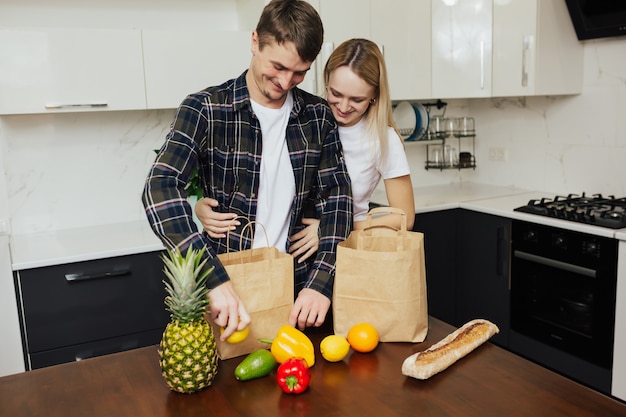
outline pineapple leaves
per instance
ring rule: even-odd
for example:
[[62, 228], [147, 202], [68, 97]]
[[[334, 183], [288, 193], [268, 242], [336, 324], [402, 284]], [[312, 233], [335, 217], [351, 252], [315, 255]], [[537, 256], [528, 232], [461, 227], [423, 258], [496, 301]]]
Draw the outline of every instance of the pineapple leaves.
[[202, 256], [206, 248], [201, 250], [189, 249], [184, 257], [181, 253], [180, 249], [168, 250], [167, 256], [163, 255], [162, 259], [164, 263], [164, 272], [169, 281], [163, 281], [167, 294], [165, 301], [166, 308], [171, 314], [171, 318], [186, 322], [194, 321], [202, 318], [209, 303], [207, 295], [208, 291], [206, 284], [209, 276], [213, 271], [214, 267], [202, 270], [208, 259], [202, 260]]

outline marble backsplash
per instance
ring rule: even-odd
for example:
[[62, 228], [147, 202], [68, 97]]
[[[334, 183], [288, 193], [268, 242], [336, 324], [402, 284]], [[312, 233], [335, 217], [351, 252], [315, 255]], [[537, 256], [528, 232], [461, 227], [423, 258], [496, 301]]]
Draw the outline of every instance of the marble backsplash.
[[[476, 182], [538, 190], [556, 194], [581, 192], [626, 195], [626, 75], [626, 38], [586, 41], [584, 92], [578, 96], [451, 100], [446, 110], [446, 116], [472, 115], [476, 121], [476, 154], [477, 166], [475, 170], [425, 170], [426, 148], [422, 143], [407, 143], [407, 151], [413, 171], [413, 182], [416, 187], [461, 182]], [[144, 219], [140, 196], [144, 180], [154, 156], [153, 149], [160, 146], [172, 120], [174, 110], [103, 112], [8, 116], [0, 117], [0, 165], [5, 177], [9, 216], [13, 233], [18, 234], [139, 220]], [[489, 150], [494, 147], [506, 150], [506, 161], [489, 161]]]

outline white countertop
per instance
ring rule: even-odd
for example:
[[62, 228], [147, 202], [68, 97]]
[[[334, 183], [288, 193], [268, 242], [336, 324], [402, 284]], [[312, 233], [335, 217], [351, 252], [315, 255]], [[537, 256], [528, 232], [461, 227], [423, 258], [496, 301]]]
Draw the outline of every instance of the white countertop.
[[164, 246], [151, 229], [146, 219], [142, 221], [122, 223], [38, 233], [11, 236], [11, 251], [12, 267], [14, 271], [39, 267], [120, 256], [162, 250]]
[[[511, 187], [505, 187], [474, 183], [457, 183], [441, 186], [418, 187], [414, 188], [415, 209], [416, 214], [457, 208], [461, 208], [498, 216], [506, 217], [590, 234], [622, 240], [626, 240], [626, 229], [613, 229], [531, 214], [513, 211], [516, 208], [527, 204], [530, 200], [550, 196], [550, 192], [528, 190]], [[372, 201], [381, 204], [387, 204], [387, 200], [384, 190], [384, 186], [379, 186], [375, 191], [372, 197]]]
[[[20, 270], [83, 261], [162, 250], [163, 245], [150, 228], [146, 219], [135, 222], [114, 224], [11, 236], [11, 257], [13, 270]], [[550, 193], [515, 188], [473, 183], [456, 183], [447, 185], [414, 188], [416, 214], [421, 213], [460, 208], [577, 231], [602, 236], [626, 240], [626, 229], [617, 230], [594, 226], [525, 213], [514, 212], [513, 209], [527, 204], [529, 200], [544, 197]], [[388, 204], [383, 187], [378, 186], [372, 197], [372, 201], [381, 204]]]

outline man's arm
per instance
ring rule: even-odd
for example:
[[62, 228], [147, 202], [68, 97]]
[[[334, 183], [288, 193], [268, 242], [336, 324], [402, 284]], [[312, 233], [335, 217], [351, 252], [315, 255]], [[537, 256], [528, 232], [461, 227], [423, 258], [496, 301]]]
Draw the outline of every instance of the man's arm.
[[353, 216], [351, 184], [347, 169], [343, 158], [343, 154], [336, 127], [329, 132], [323, 145], [317, 175], [317, 193], [318, 197], [317, 208], [320, 215], [320, 237], [318, 251], [306, 281], [304, 289], [300, 291], [289, 319], [290, 324], [303, 328], [307, 326], [320, 326], [324, 321], [330, 305], [334, 278], [337, 245], [348, 237], [353, 225]]
[[171, 129], [151, 168], [143, 190], [142, 200], [151, 228], [168, 249], [179, 248], [184, 254], [189, 248], [200, 249], [205, 248], [203, 259], [208, 259], [205, 268], [215, 267], [206, 284], [211, 289], [209, 296], [216, 299], [210, 305], [210, 314], [217, 324], [227, 328], [220, 338], [225, 339], [239, 327], [243, 328], [249, 323], [250, 319], [241, 302], [230, 285], [228, 275], [207, 238], [199, 232], [193, 220], [192, 209], [188, 202], [185, 187], [194, 169], [198, 164], [199, 140], [186, 132], [206, 132], [206, 117], [202, 117], [202, 106], [201, 101], [190, 96], [183, 103], [179, 109]]

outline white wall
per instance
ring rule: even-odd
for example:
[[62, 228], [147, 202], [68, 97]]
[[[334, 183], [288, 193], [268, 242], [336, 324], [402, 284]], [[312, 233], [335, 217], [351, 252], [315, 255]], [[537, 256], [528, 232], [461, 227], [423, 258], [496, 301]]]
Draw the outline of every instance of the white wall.
[[[556, 194], [581, 192], [626, 195], [626, 77], [626, 37], [585, 41], [585, 74], [583, 94], [578, 96], [457, 100], [450, 101], [446, 112], [448, 116], [471, 115], [475, 117], [477, 133], [476, 145], [477, 169], [458, 171], [428, 171], [424, 170], [425, 148], [414, 144], [407, 145], [415, 185], [422, 186], [470, 181], [540, 190]], [[174, 110], [157, 111], [107, 112], [44, 115], [0, 116], [0, 145], [4, 150], [8, 206], [14, 234], [102, 224], [118, 221], [144, 220], [139, 197], [148, 168], [154, 156], [152, 150], [160, 145], [172, 120]], [[502, 147], [507, 150], [508, 162], [488, 161], [489, 147]]]

